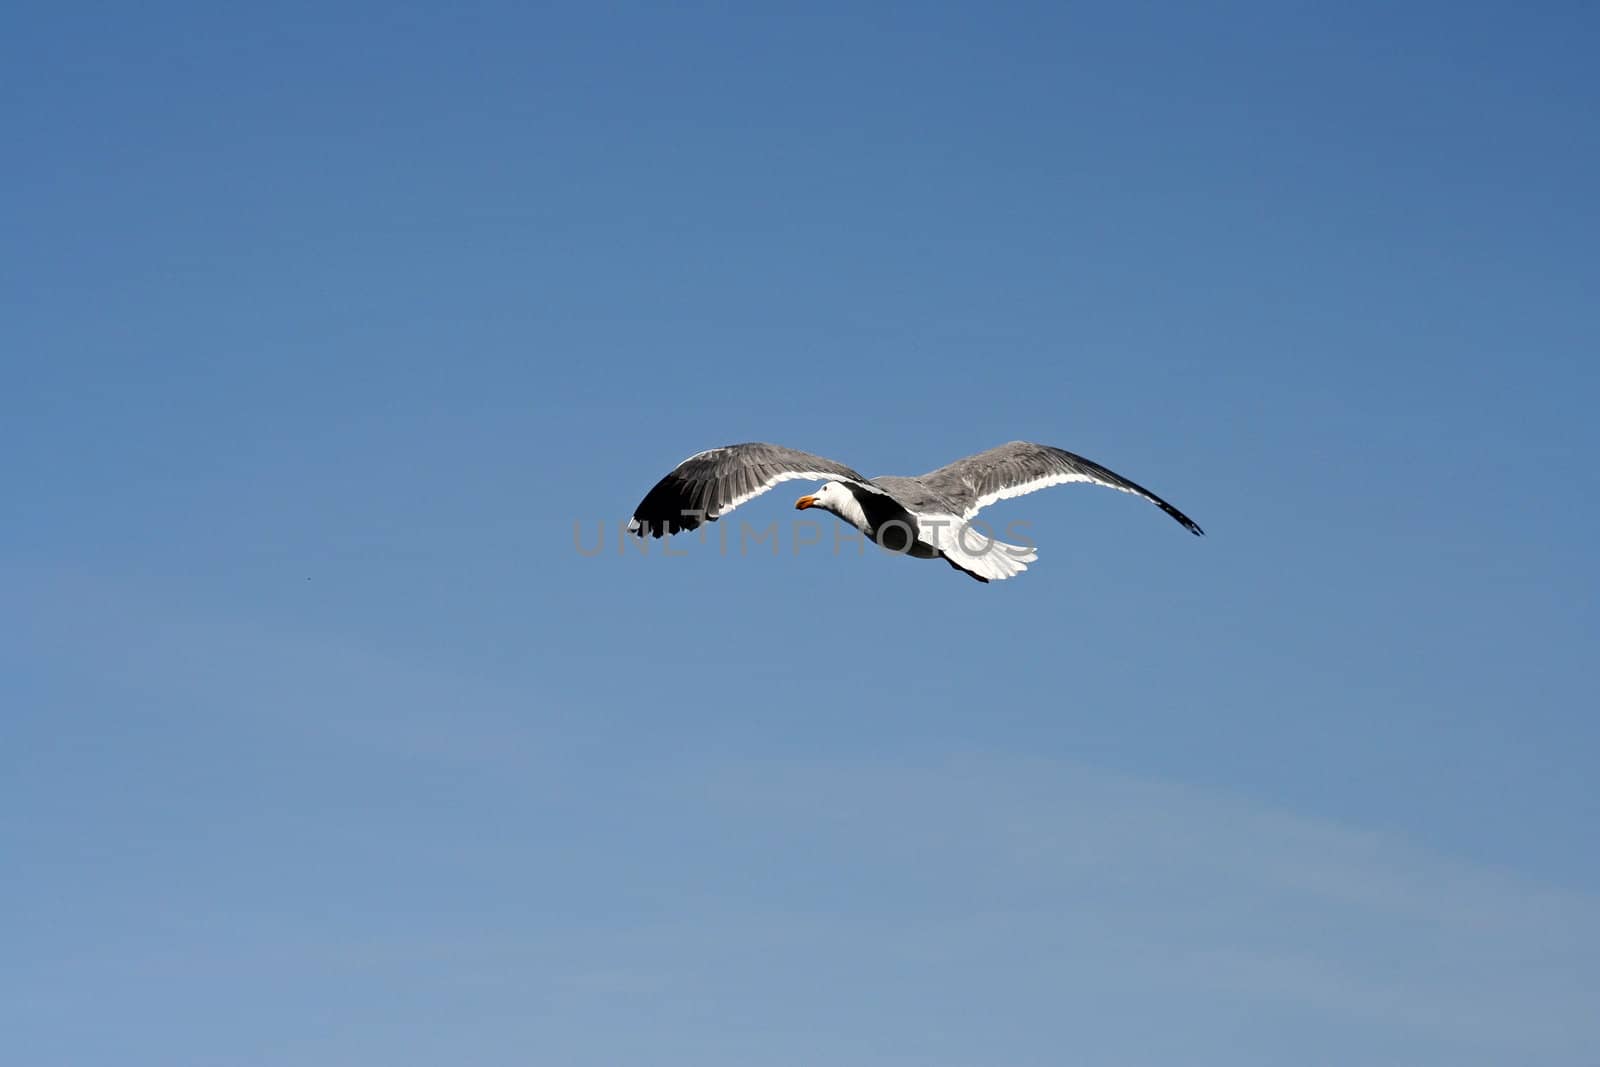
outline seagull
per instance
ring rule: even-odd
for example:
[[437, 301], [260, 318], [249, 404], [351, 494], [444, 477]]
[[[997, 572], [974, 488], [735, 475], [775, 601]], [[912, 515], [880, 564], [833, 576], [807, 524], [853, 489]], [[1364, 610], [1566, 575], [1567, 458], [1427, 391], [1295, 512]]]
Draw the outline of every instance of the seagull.
[[1099, 485], [1144, 497], [1196, 536], [1204, 534], [1195, 522], [1149, 490], [1081, 456], [1052, 446], [1017, 441], [979, 452], [917, 477], [884, 476], [870, 479], [834, 460], [768, 443], [739, 443], [699, 452], [681, 462], [649, 491], [633, 513], [627, 529], [641, 539], [694, 530], [788, 480], [825, 481], [819, 489], [796, 500], [796, 509], [818, 508], [832, 513], [890, 552], [922, 559], [941, 559], [982, 583], [1014, 577], [1038, 558], [1033, 547], [1007, 544], [971, 528], [972, 518], [988, 504], [1074, 481]]

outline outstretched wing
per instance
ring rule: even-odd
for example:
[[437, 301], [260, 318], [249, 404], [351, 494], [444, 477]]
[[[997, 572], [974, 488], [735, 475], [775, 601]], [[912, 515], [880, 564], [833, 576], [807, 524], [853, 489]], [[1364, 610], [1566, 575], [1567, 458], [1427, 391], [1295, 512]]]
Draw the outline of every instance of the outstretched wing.
[[1153, 503], [1195, 535], [1204, 533], [1195, 522], [1149, 490], [1083, 457], [1051, 446], [1022, 442], [1012, 442], [953, 462], [916, 479], [964, 508], [963, 518], [969, 519], [988, 504], [1057, 485], [1075, 482], [1091, 483], [1138, 495]]
[[638, 505], [627, 528], [641, 538], [647, 534], [656, 537], [698, 528], [704, 521], [712, 521], [786, 480], [843, 481], [870, 492], [881, 492], [853, 469], [821, 456], [764, 443], [744, 443], [715, 448], [690, 456], [659, 481]]

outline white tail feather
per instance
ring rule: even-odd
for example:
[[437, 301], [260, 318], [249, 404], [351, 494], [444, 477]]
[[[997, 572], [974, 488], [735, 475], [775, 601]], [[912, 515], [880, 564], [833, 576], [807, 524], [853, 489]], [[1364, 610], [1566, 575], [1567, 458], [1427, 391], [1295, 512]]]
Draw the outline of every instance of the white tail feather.
[[975, 529], [969, 529], [958, 518], [941, 516], [928, 516], [929, 521], [922, 524], [921, 537], [937, 547], [944, 558], [959, 569], [980, 578], [991, 581], [1008, 579], [1027, 569], [1027, 564], [1037, 560], [1037, 552], [1031, 547], [1013, 545], [988, 538]]

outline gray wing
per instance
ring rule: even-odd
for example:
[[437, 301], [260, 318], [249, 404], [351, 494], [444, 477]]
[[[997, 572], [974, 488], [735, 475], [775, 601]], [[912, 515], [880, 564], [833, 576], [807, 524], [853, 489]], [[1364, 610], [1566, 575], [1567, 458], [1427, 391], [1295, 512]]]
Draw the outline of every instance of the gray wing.
[[712, 521], [786, 480], [845, 481], [873, 492], [882, 492], [855, 471], [830, 459], [772, 444], [746, 443], [715, 448], [690, 456], [659, 481], [637, 506], [627, 529], [641, 538], [648, 534], [655, 537], [698, 528], [705, 521]]
[[1096, 484], [1141, 496], [1157, 506], [1195, 535], [1204, 533], [1194, 521], [1147, 489], [1083, 457], [1051, 446], [1022, 442], [1012, 442], [956, 461], [916, 479], [934, 491], [958, 503], [964, 510], [963, 518], [970, 518], [989, 503], [1033, 492], [1055, 485], [1077, 482]]

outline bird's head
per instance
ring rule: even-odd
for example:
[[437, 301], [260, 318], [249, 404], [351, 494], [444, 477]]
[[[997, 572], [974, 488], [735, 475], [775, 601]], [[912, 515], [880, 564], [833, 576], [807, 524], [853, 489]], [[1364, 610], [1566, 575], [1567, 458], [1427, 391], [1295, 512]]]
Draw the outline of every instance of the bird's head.
[[837, 513], [843, 496], [848, 492], [843, 485], [837, 482], [827, 482], [814, 493], [800, 497], [796, 502], [795, 507], [802, 510], [815, 507]]

